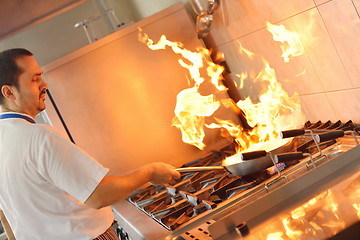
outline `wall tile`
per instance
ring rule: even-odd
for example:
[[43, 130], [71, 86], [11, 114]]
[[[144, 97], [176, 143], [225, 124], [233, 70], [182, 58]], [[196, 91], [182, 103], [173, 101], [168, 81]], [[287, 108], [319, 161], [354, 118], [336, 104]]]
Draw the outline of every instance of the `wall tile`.
[[[222, 21], [221, 10], [217, 12], [213, 30], [210, 35], [205, 41], [208, 45], [224, 52], [228, 63], [233, 73], [233, 78], [238, 80], [234, 73], [253, 72], [253, 76], [247, 78], [244, 83], [244, 87], [241, 91], [242, 97], [251, 96], [259, 92], [262, 86], [256, 86], [251, 81], [260, 70], [262, 64], [259, 58], [264, 57], [276, 71], [279, 82], [283, 84], [284, 88], [290, 95], [296, 91], [300, 94], [303, 110], [310, 121], [340, 120], [345, 121], [351, 119], [356, 122], [360, 122], [360, 69], [357, 65], [360, 61], [360, 41], [358, 37], [360, 33], [360, 22], [358, 13], [360, 13], [360, 0], [283, 0], [282, 4], [278, 1], [271, 4], [267, 1], [243, 1], [227, 0], [227, 11], [228, 15], [227, 25]], [[304, 55], [292, 58], [289, 63], [284, 63], [281, 57], [281, 51], [278, 43], [273, 40], [271, 35], [265, 28], [266, 20], [277, 25], [282, 24], [289, 30], [295, 30], [300, 34], [302, 43], [306, 51]], [[251, 60], [238, 52], [240, 44], [256, 54], [257, 60]], [[260, 9], [268, 8], [269, 12], [260, 14]], [[274, 9], [272, 5], [276, 5], [278, 9]], [[304, 70], [303, 75], [297, 75]]]
[[358, 14], [360, 11], [360, 0], [352, 0], [352, 2], [357, 10]]
[[[243, 37], [236, 41], [233, 41], [220, 47], [220, 50], [224, 52], [230, 67], [233, 73], [238, 73], [246, 72], [251, 74], [248, 79], [246, 79], [244, 88], [240, 91], [242, 96], [248, 96], [260, 91], [261, 85], [254, 84], [252, 80], [253, 80], [263, 67], [262, 59], [267, 60], [276, 73], [278, 81], [282, 84], [284, 89], [288, 92], [289, 95], [293, 95], [295, 91], [300, 94], [306, 94], [320, 92], [324, 91], [311, 63], [306, 53], [302, 55], [291, 58], [289, 62], [285, 63], [283, 58], [281, 57], [282, 53], [280, 43], [274, 40], [272, 35], [266, 28]], [[241, 55], [238, 50], [240, 45], [254, 53], [255, 55], [254, 59], [250, 59], [244, 54]], [[295, 31], [292, 23], [290, 19], [280, 22], [288, 31]]]
[[357, 103], [356, 107], [353, 112], [352, 110], [352, 114], [351, 116], [353, 121], [357, 123], [360, 123], [360, 112], [359, 108], [360, 98], [360, 89], [355, 89], [353, 90], [355, 98], [354, 99]]
[[281, 20], [288, 16], [288, 10], [283, 1], [284, 0], [263, 0], [259, 1], [239, 0], [227, 0], [221, 2], [220, 8], [215, 12], [214, 16], [213, 27], [210, 33], [206, 39], [206, 43], [210, 46], [218, 45], [218, 46], [250, 33], [266, 26], [266, 21], [276, 22]]
[[355, 8], [351, 0], [334, 0], [318, 7], [323, 20], [340, 57], [350, 78], [353, 87], [360, 87], [360, 70], [359, 66], [360, 58], [360, 37], [360, 20]]
[[284, 0], [284, 4], [285, 4], [289, 11], [289, 14], [292, 15], [296, 14], [309, 9], [316, 6], [313, 0]]
[[325, 93], [322, 93], [318, 94], [313, 94], [300, 96], [301, 103], [302, 109], [304, 112], [308, 120], [312, 122], [316, 122], [319, 120], [325, 122], [329, 120], [335, 122], [339, 119], [334, 112], [334, 111], [326, 94]]
[[322, 4], [326, 2], [332, 1], [334, 0], [314, 0], [315, 4], [318, 5]]
[[331, 92], [326, 93], [327, 96], [337, 118], [345, 122], [349, 120], [353, 120], [355, 122], [360, 122], [360, 96], [359, 98], [360, 90], [358, 89], [353, 89], [351, 90], [347, 90]]
[[325, 91], [329, 91], [352, 88], [352, 84], [336, 50], [324, 24], [317, 10], [313, 9], [292, 17], [295, 27], [301, 38], [306, 50]]

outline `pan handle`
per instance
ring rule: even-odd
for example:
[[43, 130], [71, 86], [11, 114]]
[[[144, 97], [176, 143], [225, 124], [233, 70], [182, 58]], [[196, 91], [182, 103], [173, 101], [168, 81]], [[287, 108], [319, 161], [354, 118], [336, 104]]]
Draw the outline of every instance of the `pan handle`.
[[190, 167], [180, 168], [174, 169], [177, 171], [181, 173], [184, 172], [193, 172], [204, 171], [221, 170], [225, 170], [223, 166], [205, 166], [201, 167]]
[[319, 143], [334, 139], [341, 137], [343, 137], [345, 133], [343, 132], [345, 131], [338, 130], [336, 131], [331, 131], [326, 133], [320, 134], [315, 135], [315, 139], [317, 143]]
[[295, 160], [299, 160], [305, 157], [304, 153], [300, 152], [292, 152], [290, 153], [281, 153], [274, 156], [274, 159], [275, 163], [279, 163], [283, 162], [283, 163]]
[[257, 151], [248, 152], [244, 153], [241, 153], [240, 158], [242, 160], [248, 160], [255, 159], [266, 156], [266, 151], [264, 150], [259, 150]]
[[284, 138], [288, 138], [298, 136], [303, 135], [305, 134], [305, 130], [301, 129], [292, 129], [294, 130], [281, 131], [280, 133], [280, 137], [284, 139]]

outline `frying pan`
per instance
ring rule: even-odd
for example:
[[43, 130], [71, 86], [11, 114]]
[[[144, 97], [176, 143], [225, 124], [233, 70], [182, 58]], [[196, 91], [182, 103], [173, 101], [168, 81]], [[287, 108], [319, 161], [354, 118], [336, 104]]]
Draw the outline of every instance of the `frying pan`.
[[[193, 172], [202, 171], [221, 170], [225, 170], [236, 176], [244, 176], [249, 175], [260, 172], [274, 165], [270, 156], [267, 152], [263, 150], [258, 151], [250, 152], [246, 153], [242, 153], [239, 158], [241, 159], [238, 163], [230, 164], [224, 164], [220, 166], [213, 166], [193, 167], [177, 168], [176, 170], [180, 172]], [[272, 154], [276, 154], [282, 152], [288, 152], [292, 150], [293, 146], [293, 140], [284, 145], [269, 152]]]
[[[268, 155], [266, 151], [262, 150], [252, 152], [244, 153], [240, 154], [240, 161], [236, 163], [228, 165], [224, 164], [220, 166], [214, 166], [192, 167], [179, 168], [175, 169], [180, 172], [190, 172], [218, 170], [226, 170], [232, 174], [238, 176], [245, 176], [260, 172], [274, 165], [273, 161], [270, 155], [275, 156], [274, 160], [276, 163], [289, 161], [305, 157], [305, 154], [298, 152], [293, 152], [295, 140], [292, 140], [281, 146], [275, 149], [270, 151]], [[344, 136], [343, 131], [331, 131], [321, 134], [316, 134], [316, 138], [318, 142], [329, 141], [327, 140], [333, 139]], [[283, 132], [283, 134], [288, 133], [293, 133], [290, 131]], [[296, 137], [301, 134], [297, 131]]]

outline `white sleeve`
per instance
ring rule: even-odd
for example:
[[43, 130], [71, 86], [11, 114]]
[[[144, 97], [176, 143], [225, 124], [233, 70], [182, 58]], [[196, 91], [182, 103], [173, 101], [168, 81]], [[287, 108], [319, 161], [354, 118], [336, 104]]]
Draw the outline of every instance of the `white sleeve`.
[[45, 130], [40, 138], [41, 144], [38, 150], [38, 171], [45, 179], [64, 191], [71, 195], [81, 202], [85, 202], [99, 183], [107, 173], [109, 169], [103, 167], [101, 164], [91, 157], [78, 147], [51, 129], [45, 128], [43, 129]]

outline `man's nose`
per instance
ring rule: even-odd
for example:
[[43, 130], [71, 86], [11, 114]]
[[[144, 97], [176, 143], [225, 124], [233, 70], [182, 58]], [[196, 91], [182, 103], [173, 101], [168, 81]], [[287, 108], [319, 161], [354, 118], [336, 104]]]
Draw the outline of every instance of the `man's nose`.
[[44, 78], [42, 78], [42, 82], [41, 87], [44, 88], [48, 89], [48, 85], [46, 81], [45, 82]]

